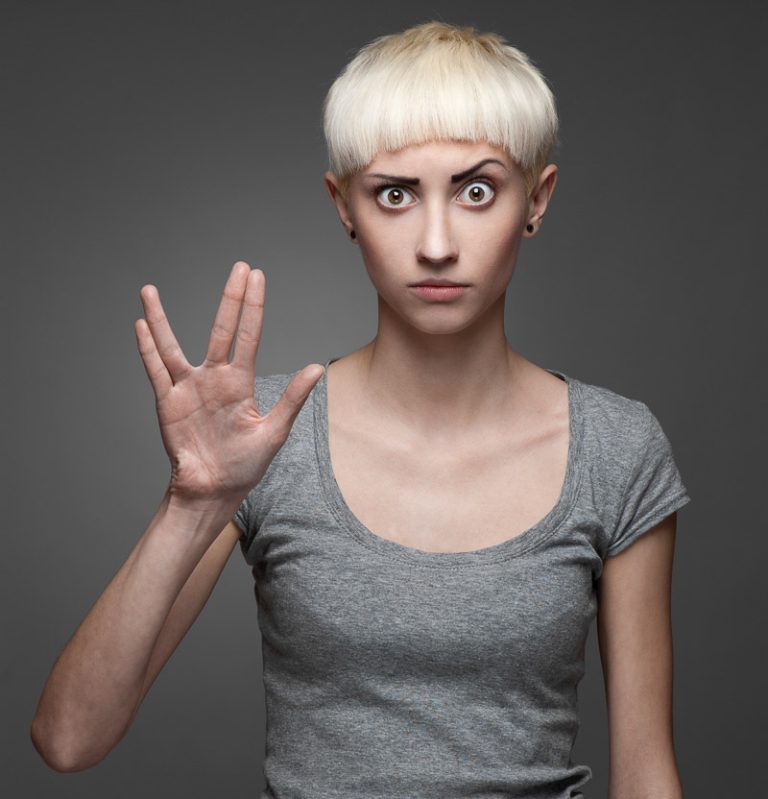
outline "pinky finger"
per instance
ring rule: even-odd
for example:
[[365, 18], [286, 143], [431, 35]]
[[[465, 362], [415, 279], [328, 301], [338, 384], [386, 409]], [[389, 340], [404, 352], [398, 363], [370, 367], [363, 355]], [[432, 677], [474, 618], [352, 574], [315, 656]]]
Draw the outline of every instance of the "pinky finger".
[[156, 344], [146, 321], [143, 317], [135, 322], [135, 330], [138, 348], [147, 374], [151, 383], [157, 400], [162, 399], [173, 386], [173, 382], [165, 364], [159, 354]]

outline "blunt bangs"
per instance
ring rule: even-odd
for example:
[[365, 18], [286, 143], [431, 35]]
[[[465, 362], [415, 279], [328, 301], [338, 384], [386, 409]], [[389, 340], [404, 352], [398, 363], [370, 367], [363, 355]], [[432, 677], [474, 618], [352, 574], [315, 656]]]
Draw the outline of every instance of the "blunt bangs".
[[558, 121], [554, 97], [545, 79], [523, 52], [505, 43], [496, 33], [481, 34], [469, 27], [457, 27], [434, 21], [418, 25], [400, 33], [381, 36], [364, 46], [337, 77], [323, 103], [323, 122], [330, 169], [346, 184], [351, 175], [366, 167], [379, 153], [434, 140], [485, 141], [506, 151], [522, 170], [529, 193], [558, 141]]

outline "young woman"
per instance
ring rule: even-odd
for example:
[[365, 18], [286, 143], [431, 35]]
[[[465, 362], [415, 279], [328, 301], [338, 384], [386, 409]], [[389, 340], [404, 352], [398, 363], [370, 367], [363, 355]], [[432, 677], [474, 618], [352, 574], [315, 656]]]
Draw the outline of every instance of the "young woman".
[[331, 168], [324, 180], [344, 228], [360, 252], [378, 296], [378, 327], [373, 341], [349, 354], [295, 372], [254, 378], [265, 294], [264, 273], [238, 261], [226, 282], [204, 363], [191, 367], [173, 335], [154, 286], [140, 290], [146, 316], [135, 323], [138, 345], [156, 396], [161, 433], [173, 468], [164, 501], [136, 547], [60, 655], [43, 692], [31, 733], [45, 761], [60, 771], [83, 770], [100, 761], [125, 734], [155, 678], [201, 610], [236, 543], [253, 569], [262, 635], [267, 712], [266, 797], [579, 797], [592, 772], [570, 758], [578, 728], [577, 695], [589, 627], [596, 616], [610, 717], [611, 799], [681, 797], [672, 739], [670, 585], [677, 510], [689, 501], [664, 431], [646, 404], [530, 361], [510, 346], [504, 330], [504, 298], [523, 240], [539, 234], [558, 171], [548, 159], [558, 139], [555, 103], [546, 82], [527, 57], [495, 35], [433, 21], [369, 43], [331, 86], [324, 109]]

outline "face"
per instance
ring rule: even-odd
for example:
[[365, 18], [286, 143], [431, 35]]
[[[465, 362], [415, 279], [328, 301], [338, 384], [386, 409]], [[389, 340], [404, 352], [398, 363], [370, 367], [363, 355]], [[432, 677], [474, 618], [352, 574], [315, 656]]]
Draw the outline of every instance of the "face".
[[[522, 172], [503, 150], [485, 143], [435, 141], [379, 154], [366, 168], [352, 176], [346, 197], [342, 196], [336, 176], [329, 172], [325, 176], [326, 186], [347, 231], [354, 229], [369, 276], [380, 297], [380, 306], [425, 332], [444, 333], [462, 329], [501, 303], [514, 270], [521, 238], [535, 234], [555, 183], [557, 166], [547, 165], [530, 197], [526, 193]], [[413, 284], [445, 279], [462, 285], [462, 289], [418, 289]], [[532, 234], [525, 229], [530, 221], [535, 226]]]

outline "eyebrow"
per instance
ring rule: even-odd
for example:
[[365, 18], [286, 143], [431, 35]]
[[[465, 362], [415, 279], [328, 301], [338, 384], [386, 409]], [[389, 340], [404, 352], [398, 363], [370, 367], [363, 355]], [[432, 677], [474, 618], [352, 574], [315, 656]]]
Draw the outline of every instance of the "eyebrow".
[[[495, 163], [501, 165], [506, 171], [507, 167], [499, 160], [494, 158], [486, 158], [466, 170], [451, 176], [451, 183], [455, 183], [470, 175], [486, 164], [491, 163]], [[411, 185], [419, 185], [420, 181], [419, 178], [389, 175], [378, 173], [372, 173], [365, 176], [386, 179], [393, 182]]]

